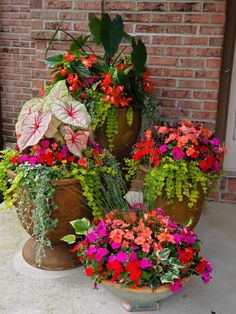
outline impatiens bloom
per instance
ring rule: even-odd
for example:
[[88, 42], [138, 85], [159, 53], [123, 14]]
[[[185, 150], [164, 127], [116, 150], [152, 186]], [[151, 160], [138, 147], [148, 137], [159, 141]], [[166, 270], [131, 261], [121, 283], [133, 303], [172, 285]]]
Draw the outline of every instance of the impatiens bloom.
[[94, 273], [92, 268], [90, 267], [86, 267], [85, 270], [86, 275], [89, 277], [93, 275], [93, 273]]
[[183, 158], [185, 155], [185, 154], [179, 147], [175, 146], [172, 151], [173, 152], [173, 156], [174, 160], [178, 160]]
[[108, 250], [105, 248], [98, 248], [96, 253], [94, 257], [95, 257], [96, 262], [100, 262], [104, 256], [106, 256], [108, 254]]
[[181, 280], [180, 279], [176, 279], [174, 283], [172, 284], [170, 289], [172, 292], [176, 292], [180, 290], [182, 287]]
[[119, 262], [122, 263], [123, 263], [128, 260], [129, 255], [126, 253], [122, 251], [119, 251], [116, 257]]
[[140, 267], [141, 269], [145, 269], [152, 266], [152, 264], [150, 260], [146, 258], [143, 258], [140, 262]]
[[95, 242], [97, 240], [98, 236], [95, 232], [92, 232], [88, 233], [86, 237], [87, 237], [87, 239], [91, 242]]

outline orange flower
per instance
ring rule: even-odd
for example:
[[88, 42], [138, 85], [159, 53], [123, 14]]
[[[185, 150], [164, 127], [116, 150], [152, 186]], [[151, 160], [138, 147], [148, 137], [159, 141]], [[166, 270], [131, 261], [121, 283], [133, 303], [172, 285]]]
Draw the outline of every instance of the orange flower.
[[129, 240], [133, 240], [134, 238], [133, 231], [129, 230], [128, 229], [125, 233], [124, 238], [128, 239]]
[[166, 241], [174, 244], [175, 243], [174, 236], [168, 233], [162, 233], [156, 236], [157, 238], [161, 243]]
[[124, 234], [124, 231], [123, 231], [119, 229], [114, 229], [116, 230], [112, 230], [109, 237], [112, 241], [112, 242], [116, 243], [120, 243], [122, 242], [122, 238]]
[[190, 146], [186, 152], [187, 156], [189, 156], [193, 158], [197, 158], [199, 154], [199, 152], [195, 150], [194, 146]]
[[149, 129], [147, 130], [146, 130], [145, 134], [146, 138], [150, 139], [152, 135], [152, 131]]

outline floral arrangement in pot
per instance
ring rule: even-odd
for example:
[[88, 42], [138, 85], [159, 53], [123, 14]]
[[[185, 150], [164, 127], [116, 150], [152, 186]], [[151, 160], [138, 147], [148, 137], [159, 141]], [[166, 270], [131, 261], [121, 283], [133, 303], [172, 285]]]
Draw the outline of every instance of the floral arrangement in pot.
[[138, 168], [145, 172], [144, 184], [146, 201], [151, 207], [155, 204], [159, 206], [164, 206], [165, 212], [170, 215], [173, 219], [180, 223], [188, 223], [193, 228], [199, 220], [205, 197], [216, 183], [221, 174], [223, 159], [225, 148], [214, 135], [200, 124], [189, 121], [180, 121], [171, 126], [155, 126], [153, 131], [147, 129], [142, 138], [135, 146], [133, 154], [131, 159], [126, 160], [128, 172], [128, 177], [136, 174]]
[[1, 160], [0, 165], [0, 189], [3, 193], [5, 203], [9, 208], [16, 204], [19, 219], [26, 230], [33, 237], [25, 243], [23, 250], [23, 257], [29, 264], [46, 269], [63, 269], [78, 266], [78, 260], [70, 254], [66, 254], [67, 249], [60, 239], [66, 233], [71, 231], [70, 221], [77, 218], [87, 217], [91, 219], [92, 217], [101, 218], [101, 211], [98, 207], [96, 201], [97, 194], [103, 184], [101, 180], [104, 175], [111, 176], [116, 175], [116, 163], [108, 153], [104, 151], [95, 143], [90, 134], [90, 125], [91, 119], [84, 105], [72, 98], [68, 91], [65, 81], [59, 81], [45, 98], [35, 98], [25, 103], [21, 111], [16, 125], [17, 139], [17, 146], [15, 150], [0, 151]]
[[[81, 36], [74, 38], [69, 34], [59, 27], [53, 37], [54, 39], [58, 31], [63, 31], [74, 40], [68, 51], [64, 54], [53, 55], [46, 58], [46, 62], [52, 69], [52, 81], [47, 89], [50, 90], [58, 80], [66, 80], [67, 86], [72, 96], [77, 100], [85, 104], [92, 118], [92, 128], [95, 132], [98, 141], [102, 146], [110, 149], [117, 157], [120, 161], [124, 156], [128, 157], [130, 149], [137, 139], [140, 130], [141, 122], [141, 111], [148, 116], [149, 121], [156, 113], [156, 103], [150, 93], [154, 86], [149, 80], [150, 73], [146, 67], [147, 54], [145, 45], [141, 40], [137, 40], [125, 32], [122, 17], [118, 15], [112, 20], [108, 14], [104, 14], [100, 19], [96, 17], [92, 18], [89, 23], [89, 27], [95, 43], [104, 51], [104, 55], [96, 54], [87, 43], [91, 36]], [[128, 45], [119, 50], [122, 40], [128, 42]], [[131, 49], [130, 55], [123, 55], [126, 48]], [[123, 145], [124, 152], [118, 147]]]
[[[97, 221], [92, 224], [86, 219], [72, 221], [77, 236], [85, 235], [83, 239], [77, 242], [73, 250], [77, 252], [78, 257], [84, 266], [86, 275], [95, 281], [95, 286], [101, 282], [104, 287], [125, 300], [124, 307], [130, 311], [145, 310], [157, 310], [156, 302], [176, 292], [194, 275], [200, 276], [206, 284], [211, 278], [212, 265], [200, 255], [200, 241], [193, 231], [176, 223], [169, 217], [165, 215], [162, 209], [147, 210], [143, 204], [137, 203], [130, 207], [130, 212], [116, 209], [107, 214], [103, 220]], [[62, 238], [70, 244], [76, 242], [76, 236], [72, 234]]]

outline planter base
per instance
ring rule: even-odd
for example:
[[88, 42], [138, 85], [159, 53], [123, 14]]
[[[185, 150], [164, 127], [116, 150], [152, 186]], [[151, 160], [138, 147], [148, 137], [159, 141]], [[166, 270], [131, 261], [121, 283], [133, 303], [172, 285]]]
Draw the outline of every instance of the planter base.
[[137, 312], [152, 311], [156, 311], [160, 309], [160, 304], [156, 302], [152, 302], [145, 304], [144, 302], [144, 304], [136, 302], [134, 302], [124, 301], [122, 305], [123, 305], [124, 309], [129, 312]]
[[71, 253], [69, 249], [68, 244], [64, 243], [53, 244], [52, 248], [48, 247], [45, 248], [45, 257], [42, 258], [40, 267], [36, 263], [35, 239], [31, 238], [26, 241], [23, 247], [22, 252], [23, 257], [26, 262], [32, 266], [36, 267], [41, 269], [54, 271], [72, 269], [80, 266], [81, 265], [78, 258], [75, 253]]

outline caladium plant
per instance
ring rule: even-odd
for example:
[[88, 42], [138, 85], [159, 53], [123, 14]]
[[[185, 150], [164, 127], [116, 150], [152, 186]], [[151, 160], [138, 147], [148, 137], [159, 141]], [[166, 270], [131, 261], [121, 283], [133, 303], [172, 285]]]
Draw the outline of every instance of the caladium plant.
[[18, 136], [17, 143], [21, 152], [23, 150], [27, 147], [37, 144], [43, 137], [59, 139], [67, 144], [70, 151], [77, 156], [80, 156], [83, 149], [87, 147], [87, 143], [89, 132], [83, 132], [79, 129], [88, 130], [91, 122], [91, 118], [87, 111], [86, 107], [78, 101], [74, 100], [70, 94], [66, 85], [66, 81], [59, 81], [54, 86], [47, 96], [43, 98], [35, 98], [25, 103], [20, 113], [16, 127], [16, 132]]

